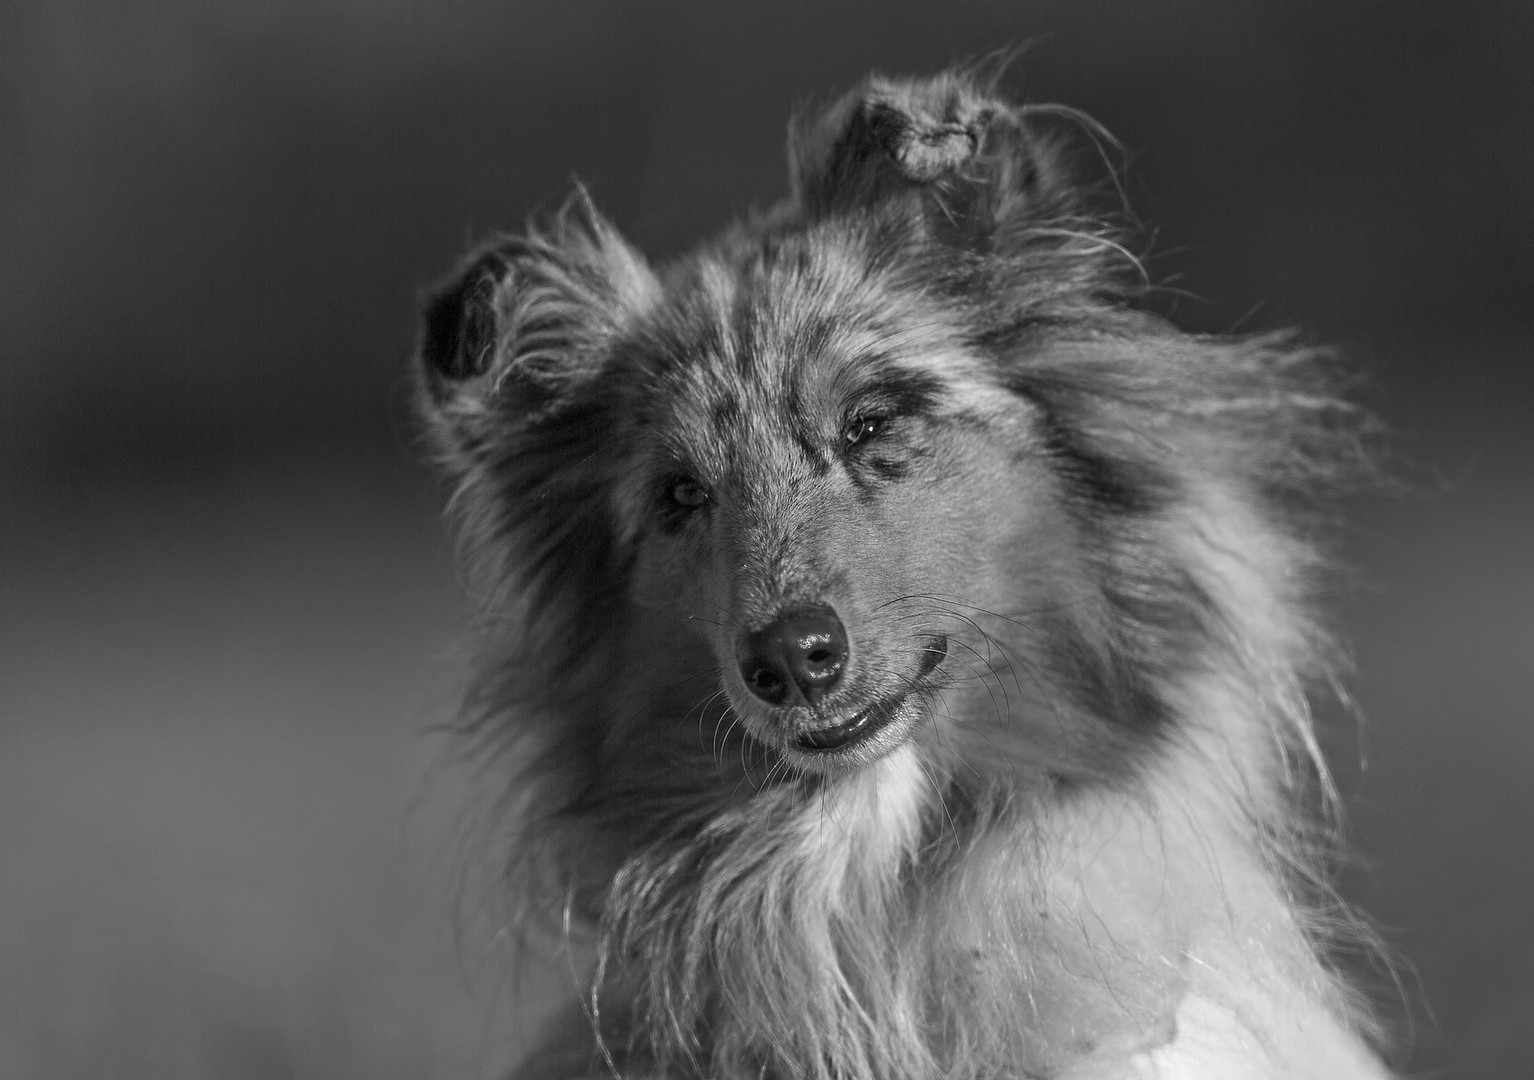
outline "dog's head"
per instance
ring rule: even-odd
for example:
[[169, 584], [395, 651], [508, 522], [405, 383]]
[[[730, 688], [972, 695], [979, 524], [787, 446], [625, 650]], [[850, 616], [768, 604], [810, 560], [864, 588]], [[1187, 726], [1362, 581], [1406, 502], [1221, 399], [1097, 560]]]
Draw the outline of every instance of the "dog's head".
[[700, 719], [740, 720], [754, 741], [801, 771], [833, 773], [869, 762], [914, 738], [972, 770], [993, 762], [1062, 775], [1111, 772], [1166, 713], [1165, 685], [1174, 670], [1197, 662], [1203, 617], [1200, 586], [1171, 542], [1172, 508], [1203, 475], [1236, 480], [1271, 466], [1257, 439], [1225, 440], [1193, 415], [1230, 380], [1257, 380], [1262, 350], [1215, 368], [1207, 347], [1126, 310], [1109, 296], [1116, 245], [1080, 210], [1055, 148], [1028, 111], [1001, 103], [958, 76], [915, 82], [874, 79], [791, 131], [792, 196], [769, 213], [658, 273], [582, 200], [541, 231], [488, 243], [430, 303], [422, 352], [423, 398], [436, 441], [463, 488], [457, 503], [519, 603], [532, 663], [573, 671], [581, 655], [602, 651], [599, 676], [623, 688], [617, 715], [655, 717], [665, 705], [695, 739]]
[[[627, 973], [654, 1060], [693, 1059], [697, 1075], [1056, 1075], [1106, 1037], [1137, 1046], [1165, 1037], [1181, 992], [1187, 914], [1214, 894], [1169, 870], [1184, 834], [1129, 828], [1107, 793], [1136, 792], [1135, 806], [1200, 827], [1204, 789], [1228, 785], [1230, 817], [1268, 815], [1283, 747], [1314, 748], [1295, 689], [1320, 641], [1295, 604], [1315, 556], [1281, 504], [1342, 473], [1358, 424], [1333, 393], [1326, 357], [1280, 338], [1197, 339], [1133, 309], [1115, 290], [1116, 242], [1081, 209], [1038, 111], [1007, 106], [959, 76], [911, 82], [872, 79], [790, 133], [791, 197], [662, 272], [652, 269], [582, 200], [540, 230], [486, 244], [430, 302], [422, 352], [422, 400], [500, 634], [481, 715], [526, 737], [516, 789], [517, 887], [564, 928], [572, 910], [601, 928], [603, 955]], [[1211, 828], [1185, 850], [1219, 844]]]

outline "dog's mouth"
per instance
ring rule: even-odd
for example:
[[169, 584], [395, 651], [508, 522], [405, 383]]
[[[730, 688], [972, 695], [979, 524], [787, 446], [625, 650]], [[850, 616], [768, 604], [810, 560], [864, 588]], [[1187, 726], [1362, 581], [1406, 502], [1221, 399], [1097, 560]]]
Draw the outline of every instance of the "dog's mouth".
[[795, 740], [798, 749], [811, 753], [821, 753], [845, 749], [868, 739], [885, 728], [900, 714], [907, 699], [919, 680], [930, 674], [947, 655], [947, 636], [938, 636], [924, 650], [916, 678], [911, 686], [856, 713], [845, 721], [799, 732]]
[[848, 721], [827, 727], [801, 732], [796, 739], [796, 744], [800, 749], [813, 752], [834, 750], [842, 748], [885, 727], [904, 702], [907, 694], [902, 693], [867, 708], [856, 714]]

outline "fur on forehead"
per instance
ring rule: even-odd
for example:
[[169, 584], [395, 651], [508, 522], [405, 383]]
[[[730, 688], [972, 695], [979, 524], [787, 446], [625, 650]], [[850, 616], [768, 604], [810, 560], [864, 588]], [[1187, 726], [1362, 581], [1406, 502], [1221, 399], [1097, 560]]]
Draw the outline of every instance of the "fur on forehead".
[[858, 228], [823, 226], [710, 251], [676, 268], [668, 278], [665, 299], [651, 309], [635, 335], [635, 361], [641, 373], [635, 410], [642, 423], [665, 424], [684, 412], [693, 430], [707, 430], [744, 413], [759, 417], [788, 414], [837, 420], [841, 411], [884, 389], [897, 393], [921, 385], [933, 405], [967, 403], [996, 391], [987, 360], [969, 346], [969, 333], [958, 311], [912, 277], [909, 263], [885, 259]]

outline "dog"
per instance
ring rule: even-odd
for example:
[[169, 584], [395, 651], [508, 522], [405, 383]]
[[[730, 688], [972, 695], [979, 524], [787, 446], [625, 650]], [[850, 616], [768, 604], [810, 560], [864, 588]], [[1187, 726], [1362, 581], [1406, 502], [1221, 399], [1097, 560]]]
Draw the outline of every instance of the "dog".
[[1327, 780], [1306, 698], [1333, 678], [1335, 647], [1313, 610], [1328, 563], [1314, 539], [1336, 494], [1370, 473], [1369, 426], [1334, 355], [1282, 334], [1222, 338], [1186, 334], [1139, 307], [1132, 258], [1073, 175], [1070, 109], [1011, 104], [971, 72], [915, 79], [872, 78], [789, 124], [790, 194], [669, 266], [653, 269], [578, 192], [560, 214], [484, 244], [427, 300], [418, 367], [423, 422], [454, 492], [451, 508], [484, 617], [482, 658], [463, 721], [505, 792], [496, 805], [516, 930], [551, 943], [585, 986], [519, 1076], [854, 1078], [1384, 1077], [1365, 1010], [1326, 957], [1346, 914], [1325, 889]]

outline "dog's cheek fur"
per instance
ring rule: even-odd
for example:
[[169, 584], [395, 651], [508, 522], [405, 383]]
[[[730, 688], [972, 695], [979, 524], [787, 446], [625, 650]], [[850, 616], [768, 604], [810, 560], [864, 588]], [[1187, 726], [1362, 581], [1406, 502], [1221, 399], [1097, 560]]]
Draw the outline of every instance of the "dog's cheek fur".
[[903, 528], [902, 578], [885, 595], [911, 597], [896, 608], [905, 625], [948, 637], [950, 645], [927, 723], [919, 732], [934, 763], [1045, 785], [1056, 782], [1122, 779], [1144, 739], [1155, 733], [1154, 706], [1141, 701], [1116, 647], [1112, 600], [1103, 592], [1104, 539], [1070, 507], [1076, 496], [1049, 442], [1046, 415], [1029, 403], [993, 387], [976, 406], [935, 426], [934, 453], [921, 476], [883, 492], [888, 516], [896, 521], [949, 523], [947, 529]]

